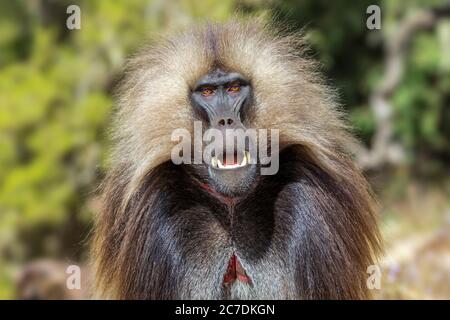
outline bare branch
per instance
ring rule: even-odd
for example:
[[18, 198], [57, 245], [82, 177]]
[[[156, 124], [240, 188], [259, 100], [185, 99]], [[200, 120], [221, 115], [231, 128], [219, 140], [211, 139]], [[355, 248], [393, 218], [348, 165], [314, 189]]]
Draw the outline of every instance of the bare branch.
[[404, 162], [405, 156], [404, 148], [398, 143], [394, 141], [392, 119], [392, 110], [391, 99], [395, 91], [403, 78], [404, 70], [404, 57], [408, 50], [410, 42], [417, 33], [424, 30], [428, 30], [434, 27], [441, 19], [450, 17], [450, 5], [445, 7], [423, 10], [401, 22], [397, 31], [391, 37], [386, 40], [386, 47], [385, 70], [384, 74], [378, 85], [374, 90], [369, 99], [369, 103], [375, 119], [376, 127], [376, 131], [372, 141], [371, 150], [359, 145], [354, 149], [359, 165], [364, 169], [374, 169], [386, 164], [397, 165]]

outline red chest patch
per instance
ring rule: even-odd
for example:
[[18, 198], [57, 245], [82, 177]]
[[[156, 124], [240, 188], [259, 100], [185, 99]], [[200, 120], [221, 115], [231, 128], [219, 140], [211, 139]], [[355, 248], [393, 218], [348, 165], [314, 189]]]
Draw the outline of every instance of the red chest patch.
[[234, 281], [238, 280], [243, 282], [246, 283], [251, 284], [251, 279], [247, 276], [245, 271], [235, 254], [233, 254], [229, 261], [228, 265], [227, 270], [224, 276], [223, 283], [225, 285], [230, 285], [234, 283]]

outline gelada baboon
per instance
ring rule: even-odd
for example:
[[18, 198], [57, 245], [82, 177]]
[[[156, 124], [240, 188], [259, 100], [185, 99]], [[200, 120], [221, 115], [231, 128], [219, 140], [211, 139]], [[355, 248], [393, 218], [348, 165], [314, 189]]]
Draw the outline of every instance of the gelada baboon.
[[[114, 135], [115, 146], [110, 168], [103, 186], [103, 210], [96, 220], [93, 256], [96, 273], [96, 296], [101, 298], [134, 299], [354, 299], [369, 297], [366, 271], [379, 250], [378, 230], [371, 193], [365, 180], [352, 162], [347, 147], [352, 141], [335, 100], [333, 92], [320, 78], [314, 62], [305, 57], [301, 36], [281, 32], [257, 20], [236, 20], [221, 24], [207, 23], [153, 44], [130, 59], [118, 90]], [[227, 163], [218, 168], [211, 163], [175, 165], [171, 159], [172, 148], [171, 133], [178, 128], [192, 129], [195, 120], [202, 121], [204, 127], [251, 128], [279, 129], [279, 171], [273, 175], [260, 175], [261, 164], [232, 165], [233, 170], [223, 170]]]

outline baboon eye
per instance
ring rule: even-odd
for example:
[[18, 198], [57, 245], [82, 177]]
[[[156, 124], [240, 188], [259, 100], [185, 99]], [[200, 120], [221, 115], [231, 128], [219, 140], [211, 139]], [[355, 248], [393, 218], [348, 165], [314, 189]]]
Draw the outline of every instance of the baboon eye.
[[232, 83], [227, 89], [227, 92], [231, 93], [235, 93], [240, 91], [241, 89], [241, 87], [240, 83], [236, 82]]
[[206, 97], [214, 95], [215, 91], [214, 88], [210, 87], [203, 87], [198, 91], [200, 91], [202, 95]]

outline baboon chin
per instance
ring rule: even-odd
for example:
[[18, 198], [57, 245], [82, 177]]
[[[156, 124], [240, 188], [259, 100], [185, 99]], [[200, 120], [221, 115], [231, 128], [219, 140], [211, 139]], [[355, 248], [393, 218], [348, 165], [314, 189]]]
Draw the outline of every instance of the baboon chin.
[[[226, 23], [201, 25], [145, 48], [129, 61], [123, 81], [118, 89], [115, 128], [115, 146], [110, 169], [103, 184], [103, 209], [96, 219], [93, 255], [96, 274], [95, 296], [102, 298], [125, 299], [358, 299], [370, 297], [366, 284], [367, 267], [374, 264], [380, 245], [374, 202], [368, 184], [353, 163], [347, 149], [353, 141], [335, 101], [334, 93], [319, 76], [314, 62], [305, 57], [301, 36], [295, 34], [285, 35], [258, 20], [235, 20]], [[170, 156], [175, 143], [170, 136], [175, 129], [184, 128], [193, 133], [194, 121], [200, 121], [203, 128], [225, 133], [251, 129], [278, 130], [277, 150], [271, 147], [272, 137], [264, 145], [273, 161], [266, 162], [251, 152], [252, 138], [239, 147], [218, 148], [200, 163], [174, 163]], [[277, 159], [276, 171], [265, 175], [264, 169], [274, 164]]]

